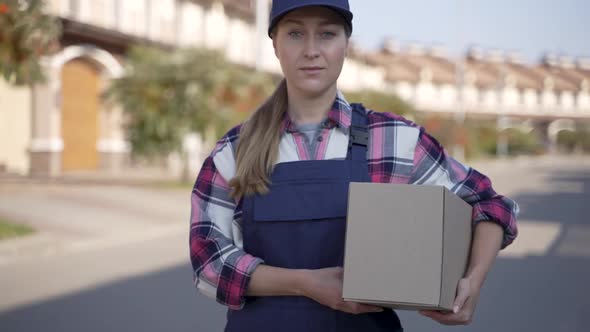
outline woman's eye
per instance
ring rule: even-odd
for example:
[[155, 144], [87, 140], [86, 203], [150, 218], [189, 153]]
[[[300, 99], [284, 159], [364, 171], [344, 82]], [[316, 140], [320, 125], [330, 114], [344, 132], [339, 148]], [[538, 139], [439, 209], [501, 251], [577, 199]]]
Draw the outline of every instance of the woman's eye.
[[289, 36], [293, 38], [300, 38], [302, 35], [302, 33], [298, 31], [291, 31], [290, 33], [289, 31]]
[[336, 35], [335, 33], [331, 32], [324, 32], [320, 34], [323, 39], [331, 39], [335, 37]]

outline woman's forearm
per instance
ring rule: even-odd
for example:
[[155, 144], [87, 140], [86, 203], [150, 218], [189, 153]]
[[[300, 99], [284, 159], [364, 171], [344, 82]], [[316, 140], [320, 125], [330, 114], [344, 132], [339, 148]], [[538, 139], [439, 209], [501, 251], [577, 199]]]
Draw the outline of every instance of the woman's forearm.
[[481, 288], [489, 271], [493, 264], [501, 247], [503, 236], [503, 229], [498, 225], [492, 222], [479, 222], [475, 228], [469, 266], [466, 276], [472, 280], [478, 288]]
[[[249, 296], [305, 296], [306, 285], [309, 280], [307, 270], [286, 269], [260, 264], [253, 273], [251, 277], [246, 295]], [[493, 264], [500, 248], [503, 236], [503, 229], [498, 225], [491, 222], [481, 222], [476, 225], [473, 240], [469, 267], [466, 276], [472, 279], [479, 288], [482, 286], [486, 276]]]
[[246, 294], [248, 296], [302, 296], [305, 282], [305, 270], [287, 269], [274, 267], [262, 264], [261, 264], [253, 271]]

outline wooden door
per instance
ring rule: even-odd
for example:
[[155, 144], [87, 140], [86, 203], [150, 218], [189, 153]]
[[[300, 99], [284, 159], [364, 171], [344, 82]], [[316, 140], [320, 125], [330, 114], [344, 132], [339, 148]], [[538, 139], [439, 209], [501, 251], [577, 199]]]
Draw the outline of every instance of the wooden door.
[[78, 59], [69, 62], [64, 65], [62, 73], [62, 136], [64, 144], [64, 149], [62, 155], [62, 171], [87, 170], [96, 170], [98, 166], [98, 153], [97, 149], [98, 131], [99, 87], [100, 79], [98, 71], [91, 65], [82, 60]]

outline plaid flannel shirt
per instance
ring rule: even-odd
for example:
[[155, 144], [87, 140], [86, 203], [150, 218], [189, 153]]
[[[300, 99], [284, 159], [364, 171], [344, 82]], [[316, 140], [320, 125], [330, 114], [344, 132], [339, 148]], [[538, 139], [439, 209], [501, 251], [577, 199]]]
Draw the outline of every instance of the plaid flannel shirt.
[[[244, 251], [241, 230], [241, 201], [236, 202], [229, 197], [230, 190], [228, 184], [235, 174], [235, 153], [240, 129], [239, 125], [227, 133], [218, 143], [203, 165], [192, 191], [190, 229], [190, 255], [194, 273], [195, 286], [204, 294], [233, 309], [241, 309], [245, 301], [245, 294], [251, 274], [262, 261]], [[460, 163], [449, 156], [440, 144], [421, 127], [397, 115], [390, 113], [381, 113], [367, 110], [370, 140], [368, 155], [369, 172], [372, 182], [383, 183], [443, 185], [473, 206], [473, 224], [484, 221], [498, 223], [504, 230], [502, 248], [508, 246], [517, 236], [516, 217], [519, 209], [515, 202], [495, 192], [488, 178], [475, 170]], [[297, 131], [289, 116], [285, 116], [279, 148], [278, 163], [307, 160], [345, 159], [347, 152], [349, 129], [351, 123], [352, 109], [343, 96], [339, 93], [321, 130], [315, 151], [309, 151], [305, 135]]]

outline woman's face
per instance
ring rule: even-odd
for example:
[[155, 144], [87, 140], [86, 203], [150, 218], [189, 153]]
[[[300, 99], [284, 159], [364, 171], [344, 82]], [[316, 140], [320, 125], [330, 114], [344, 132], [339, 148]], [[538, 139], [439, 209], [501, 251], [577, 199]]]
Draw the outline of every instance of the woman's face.
[[290, 90], [295, 89], [301, 94], [308, 96], [317, 96], [336, 88], [336, 82], [340, 74], [347, 51], [348, 39], [344, 25], [344, 19], [335, 12], [326, 7], [306, 7], [289, 12], [278, 24], [273, 39], [275, 53], [279, 60]]

